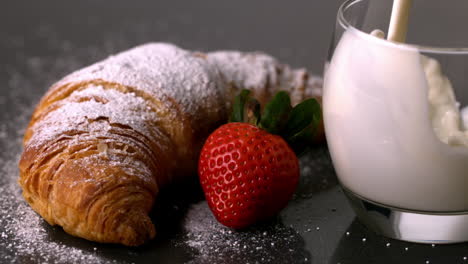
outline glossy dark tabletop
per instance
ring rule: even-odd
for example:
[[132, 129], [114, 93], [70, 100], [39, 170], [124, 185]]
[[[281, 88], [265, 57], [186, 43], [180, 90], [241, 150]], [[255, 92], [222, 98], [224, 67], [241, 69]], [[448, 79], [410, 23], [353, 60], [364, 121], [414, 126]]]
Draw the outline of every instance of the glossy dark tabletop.
[[[304, 0], [292, 1], [276, 0], [234, 1], [171, 1], [85, 0], [75, 1], [53, 0], [30, 1], [22, 0], [13, 1], [7, 0], [0, 5], [0, 151], [0, 184], [2, 195], [0, 209], [0, 263], [113, 263], [359, 263], [465, 263], [464, 256], [468, 256], [468, 244], [437, 246], [413, 244], [391, 240], [371, 233], [357, 221], [338, 185], [336, 177], [326, 146], [318, 146], [308, 155], [301, 159], [302, 177], [295, 197], [277, 218], [242, 232], [234, 232], [216, 225], [207, 208], [195, 177], [188, 181], [175, 184], [162, 192], [152, 213], [158, 232], [157, 238], [147, 245], [137, 248], [97, 244], [67, 235], [59, 227], [52, 227], [42, 221], [36, 231], [45, 234], [43, 243], [61, 244], [60, 252], [38, 252], [50, 248], [39, 245], [33, 250], [24, 250], [20, 240], [10, 236], [17, 233], [7, 230], [15, 220], [12, 207], [25, 208], [23, 200], [18, 196], [19, 188], [13, 183], [18, 174], [16, 165], [21, 148], [21, 138], [34, 106], [49, 86], [65, 74], [119, 51], [150, 41], [171, 42], [188, 49], [206, 51], [219, 49], [262, 50], [295, 67], [307, 67], [312, 73], [321, 74], [335, 22], [336, 11], [341, 0]], [[63, 258], [64, 248], [68, 250], [77, 249], [72, 258]], [[94, 256], [88, 259], [78, 257], [81, 253]]]

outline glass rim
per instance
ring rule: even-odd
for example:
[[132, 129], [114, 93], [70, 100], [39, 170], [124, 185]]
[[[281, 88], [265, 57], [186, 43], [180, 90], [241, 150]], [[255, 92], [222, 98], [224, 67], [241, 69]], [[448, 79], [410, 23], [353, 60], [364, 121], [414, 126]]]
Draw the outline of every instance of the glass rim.
[[[420, 52], [428, 53], [449, 54], [468, 54], [468, 47], [441, 47], [433, 46], [421, 45], [406, 43], [401, 43], [389, 41], [375, 37], [372, 37], [373, 40], [378, 41], [383, 44], [391, 45], [396, 48], [408, 49], [413, 50], [417, 50]], [[344, 14], [346, 10], [350, 8], [354, 5], [364, 1], [372, 1], [370, 0], [347, 0], [339, 6], [337, 17], [337, 21], [344, 30], [351, 29], [356, 32], [362, 35], [363, 34], [370, 37], [371, 35], [351, 25], [351, 23], [346, 19]]]

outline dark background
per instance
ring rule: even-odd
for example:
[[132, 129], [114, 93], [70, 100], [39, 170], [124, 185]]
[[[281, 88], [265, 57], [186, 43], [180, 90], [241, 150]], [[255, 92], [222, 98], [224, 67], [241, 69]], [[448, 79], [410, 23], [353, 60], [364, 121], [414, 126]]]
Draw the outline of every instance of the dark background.
[[[67, 73], [114, 53], [148, 41], [161, 41], [172, 42], [188, 49], [206, 51], [218, 49], [262, 50], [293, 66], [308, 68], [312, 73], [321, 74], [335, 22], [336, 11], [342, 0], [315, 0], [189, 1], [67, 0], [15, 1], [3, 0], [0, 6], [0, 122], [0, 140], [1, 146], [0, 165], [7, 169], [0, 170], [0, 184], [5, 184], [18, 172], [11, 169], [21, 150], [21, 137], [34, 105], [50, 84]], [[187, 246], [187, 238], [182, 223], [191, 205], [202, 199], [195, 182], [184, 183], [165, 192], [154, 214], [157, 219], [163, 214], [166, 220], [157, 220], [159, 234], [157, 239], [143, 248], [135, 249], [97, 244], [68, 236], [59, 228], [52, 228], [44, 224], [51, 240], [86, 251], [93, 251], [94, 246], [102, 259], [126, 263], [181, 263], [191, 261], [195, 263], [234, 263], [233, 259], [239, 258], [248, 263], [427, 263], [461, 263], [468, 250], [466, 244], [433, 247], [395, 241], [375, 235], [356, 221], [338, 185], [326, 146], [318, 146], [311, 154], [302, 159], [303, 173], [296, 197], [275, 221], [259, 226], [258, 230], [270, 230], [259, 252], [241, 251], [227, 259], [214, 251], [202, 254]], [[283, 239], [282, 235], [294, 237], [286, 247], [270, 248], [267, 243]], [[421, 12], [436, 12], [447, 1], [431, 1]], [[0, 261], [15, 253], [5, 247], [0, 247]], [[31, 256], [17, 260], [23, 263], [34, 263], [38, 258]], [[432, 31], [423, 27], [420, 38], [425, 41]], [[252, 230], [236, 236], [247, 237], [260, 231]], [[287, 231], [270, 226], [283, 225]], [[0, 245], [8, 244], [2, 236]], [[52, 263], [54, 252], [50, 252], [51, 258]]]
[[[0, 31], [8, 37], [2, 37], [2, 47], [9, 44], [8, 39], [14, 36], [23, 36], [25, 46], [17, 47], [33, 56], [47, 55], [50, 50], [44, 49], [44, 43], [38, 42], [37, 35], [46, 28], [54, 32], [59, 39], [69, 41], [71, 46], [71, 53], [77, 48], [100, 47], [110, 51], [125, 49], [146, 41], [164, 41], [173, 42], [187, 49], [206, 50], [222, 49], [261, 50], [270, 53], [291, 64], [305, 66], [316, 72], [321, 72], [323, 61], [334, 24], [336, 11], [341, 0], [303, 0], [294, 2], [261, 0], [253, 1], [139, 1], [126, 1], [122, 0], [110, 1], [99, 0], [65, 1], [54, 0], [40, 1], [2, 1]], [[16, 53], [12, 52], [2, 56], [2, 60], [12, 61]], [[108, 54], [100, 54], [101, 58]]]

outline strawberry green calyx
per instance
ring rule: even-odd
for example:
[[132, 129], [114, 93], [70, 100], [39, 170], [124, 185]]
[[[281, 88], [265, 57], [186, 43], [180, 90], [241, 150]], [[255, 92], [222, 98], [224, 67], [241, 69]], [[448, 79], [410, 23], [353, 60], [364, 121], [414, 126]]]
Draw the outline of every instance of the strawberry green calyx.
[[287, 92], [281, 91], [275, 95], [271, 101], [267, 103], [261, 117], [260, 126], [263, 129], [272, 134], [281, 135], [284, 130], [285, 126], [287, 125], [288, 119], [292, 109], [290, 98]]
[[316, 99], [307, 99], [294, 107], [290, 113], [286, 127], [283, 136], [296, 153], [296, 154], [300, 155], [307, 151], [308, 147], [313, 144], [313, 140], [318, 132], [322, 119], [322, 110], [320, 105]]
[[250, 91], [245, 89], [234, 99], [233, 111], [229, 122], [242, 122], [252, 124], [272, 134], [278, 135], [285, 139], [298, 156], [304, 153], [313, 142], [314, 136], [317, 132], [322, 119], [322, 113], [320, 104], [316, 100], [312, 98], [305, 100], [294, 107], [291, 106], [291, 101], [287, 92], [283, 91], [279, 91], [265, 107], [261, 113], [260, 106], [257, 100], [250, 96]]

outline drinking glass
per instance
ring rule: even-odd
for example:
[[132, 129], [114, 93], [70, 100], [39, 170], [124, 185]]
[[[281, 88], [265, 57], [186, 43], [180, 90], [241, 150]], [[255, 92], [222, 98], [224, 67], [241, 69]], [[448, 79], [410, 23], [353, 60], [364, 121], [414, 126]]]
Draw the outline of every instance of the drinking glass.
[[468, 131], [468, 108], [462, 109], [468, 105], [468, 49], [462, 46], [468, 43], [466, 31], [466, 1], [450, 1], [442, 8], [436, 9], [442, 1], [415, 0], [411, 13], [407, 44], [396, 43], [369, 34], [375, 29], [387, 30], [391, 16], [392, 0], [348, 0], [339, 8], [334, 36], [331, 43], [329, 57], [326, 63], [323, 101], [325, 129], [331, 155], [340, 183], [359, 219], [369, 228], [390, 238], [423, 243], [452, 243], [468, 241]]

